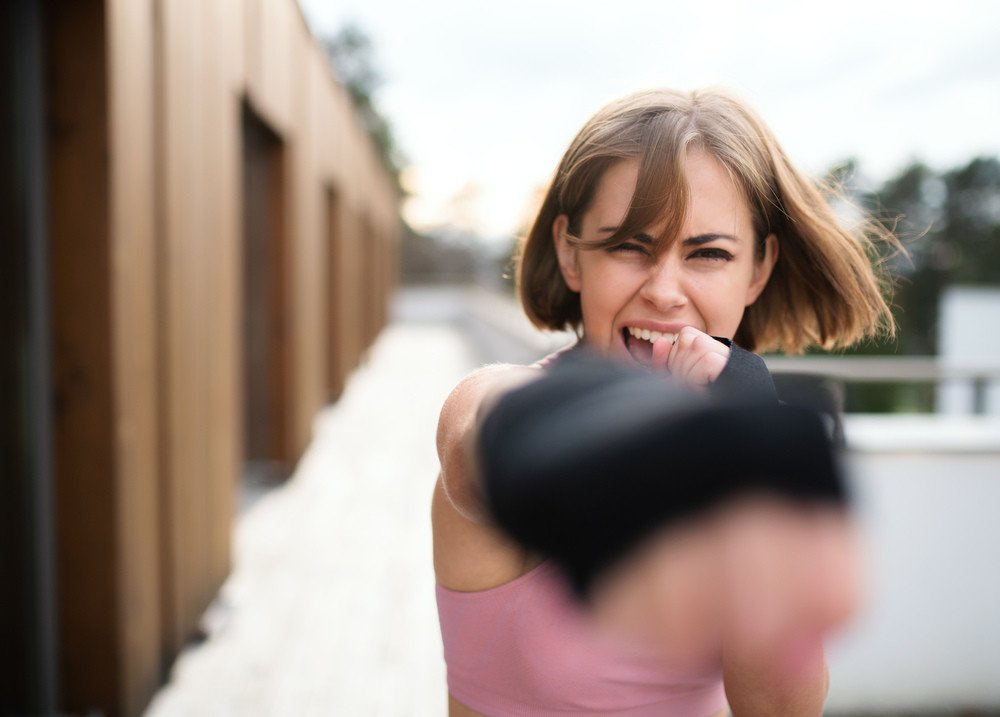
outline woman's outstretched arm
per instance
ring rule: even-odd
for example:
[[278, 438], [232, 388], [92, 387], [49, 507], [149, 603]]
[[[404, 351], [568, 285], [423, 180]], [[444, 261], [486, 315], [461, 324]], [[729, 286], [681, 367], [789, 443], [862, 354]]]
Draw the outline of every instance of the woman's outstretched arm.
[[634, 612], [623, 620], [640, 625], [676, 649], [681, 632], [681, 653], [693, 660], [714, 659], [724, 664], [726, 688], [736, 717], [761, 714], [820, 715], [828, 684], [821, 635], [851, 613], [855, 588], [846, 491], [822, 422], [811, 412], [739, 394], [715, 400], [646, 371], [585, 357], [562, 363], [537, 382], [506, 394], [483, 419], [477, 453], [490, 513], [516, 540], [561, 562], [580, 596], [597, 605], [625, 606]]

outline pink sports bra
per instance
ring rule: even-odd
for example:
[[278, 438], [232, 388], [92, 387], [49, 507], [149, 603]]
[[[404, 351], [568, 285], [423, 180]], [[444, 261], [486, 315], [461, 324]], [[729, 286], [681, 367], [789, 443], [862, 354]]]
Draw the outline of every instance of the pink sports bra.
[[576, 602], [555, 565], [546, 562], [509, 583], [481, 592], [457, 592], [438, 585], [436, 591], [450, 693], [460, 702], [485, 715], [528, 717], [565, 717], [569, 715], [596, 714], [625, 717], [707, 717], [726, 707], [720, 671], [702, 672], [680, 669], [654, 654], [649, 648], [628, 644], [599, 631]]

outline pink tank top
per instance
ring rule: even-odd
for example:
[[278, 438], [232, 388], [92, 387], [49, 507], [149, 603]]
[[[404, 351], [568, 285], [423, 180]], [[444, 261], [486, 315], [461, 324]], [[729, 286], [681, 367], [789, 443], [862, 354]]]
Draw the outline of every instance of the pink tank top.
[[707, 673], [673, 667], [649, 648], [626, 643], [598, 630], [575, 600], [557, 568], [548, 561], [507, 584], [480, 592], [457, 592], [437, 585], [437, 600], [450, 693], [463, 704], [485, 715], [528, 717], [565, 717], [569, 715], [592, 714], [626, 717], [707, 717], [726, 707], [720, 670]]

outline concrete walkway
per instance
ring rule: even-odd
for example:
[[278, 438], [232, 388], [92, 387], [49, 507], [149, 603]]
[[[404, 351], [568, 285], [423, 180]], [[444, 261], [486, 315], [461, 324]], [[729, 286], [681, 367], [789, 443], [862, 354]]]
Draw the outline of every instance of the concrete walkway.
[[294, 715], [439, 716], [446, 713], [445, 675], [434, 600], [429, 513], [430, 496], [437, 470], [434, 436], [438, 411], [449, 390], [473, 365], [474, 359], [460, 333], [442, 323], [395, 323], [384, 331], [352, 378], [341, 400], [317, 416], [313, 442], [290, 481], [255, 501], [237, 521], [233, 573], [221, 592], [219, 605], [206, 616], [210, 639], [186, 651], [176, 663], [169, 683], [158, 695], [146, 714], [156, 717], [184, 715]]

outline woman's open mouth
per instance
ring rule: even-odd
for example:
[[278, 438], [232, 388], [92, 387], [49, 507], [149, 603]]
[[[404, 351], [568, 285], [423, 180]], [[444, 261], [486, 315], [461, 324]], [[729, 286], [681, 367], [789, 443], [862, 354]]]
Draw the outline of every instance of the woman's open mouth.
[[676, 334], [634, 327], [626, 327], [622, 329], [623, 342], [628, 352], [634, 360], [645, 366], [650, 366], [652, 359], [653, 343], [660, 338], [667, 338], [672, 344], [676, 339]]

